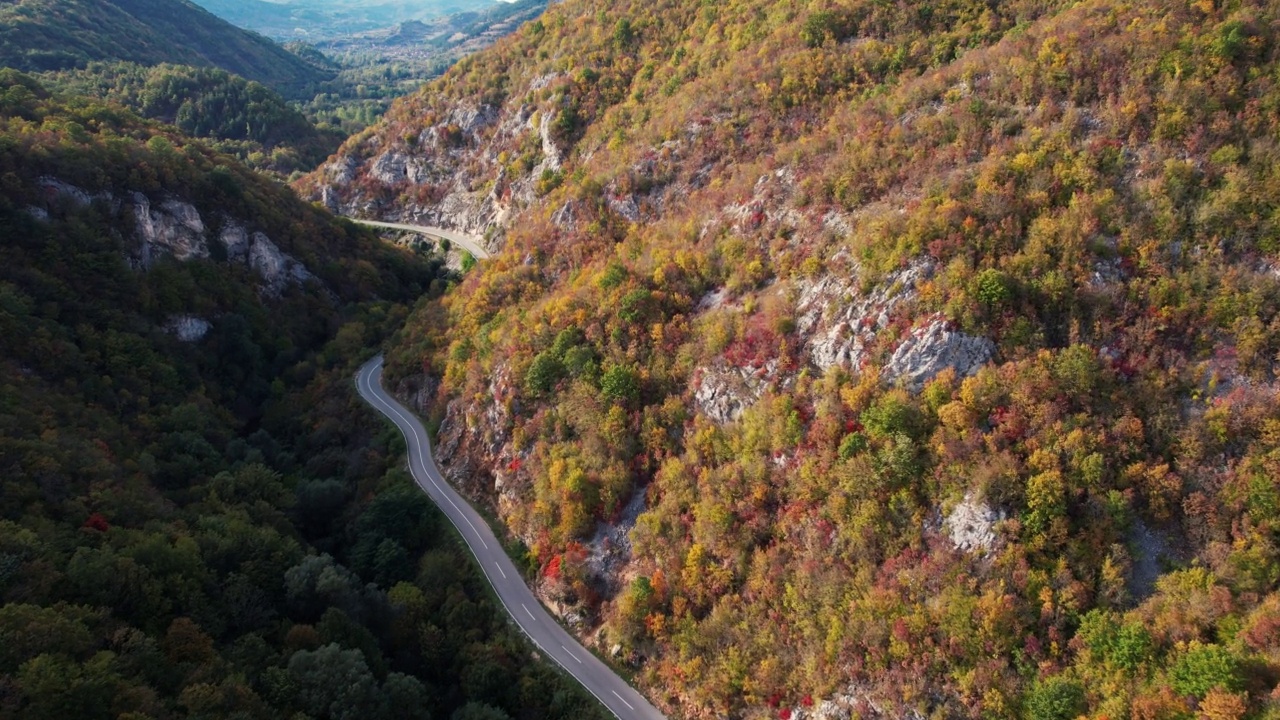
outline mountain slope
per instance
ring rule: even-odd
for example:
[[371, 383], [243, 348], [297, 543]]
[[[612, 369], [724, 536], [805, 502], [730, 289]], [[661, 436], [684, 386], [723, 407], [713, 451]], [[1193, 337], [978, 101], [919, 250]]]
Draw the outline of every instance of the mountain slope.
[[326, 77], [324, 73], [265, 38], [235, 27], [186, 0], [17, 0], [0, 5], [0, 65], [27, 71], [57, 70], [80, 67], [91, 61], [128, 61], [148, 65], [167, 63], [217, 67], [270, 86], [289, 96]]
[[166, 65], [147, 67], [132, 63], [91, 63], [81, 69], [44, 74], [43, 81], [65, 93], [91, 96], [124, 105], [142, 116], [173, 124], [191, 137], [206, 138], [219, 149], [232, 153], [260, 169], [267, 169], [284, 174], [313, 168], [331, 154], [344, 137], [336, 131], [320, 131], [270, 88], [216, 68]]
[[453, 294], [415, 314], [387, 368], [410, 388], [440, 378], [441, 456], [469, 491], [496, 509], [540, 564], [543, 595], [602, 648], [639, 667], [656, 701], [691, 716], [1106, 717], [1275, 716], [1280, 538], [1276, 483], [1280, 317], [1276, 122], [1280, 5], [1264, 2], [896, 3], [614, 3], [568, 0], [490, 51], [473, 56], [391, 112], [299, 187], [344, 212], [488, 231], [499, 254]]

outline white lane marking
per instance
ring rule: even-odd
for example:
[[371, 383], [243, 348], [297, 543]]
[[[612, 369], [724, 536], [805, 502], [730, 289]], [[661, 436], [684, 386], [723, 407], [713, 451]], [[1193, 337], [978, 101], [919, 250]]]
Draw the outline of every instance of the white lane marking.
[[566, 646], [562, 645], [562, 650], [563, 648], [567, 654], [580, 664], [582, 664], [582, 660], [571, 651]]
[[[489, 547], [477, 528], [469, 517], [453, 499], [452, 497], [446, 494], [445, 498], [450, 504], [463, 518], [471, 528], [482, 545], [487, 550]], [[422, 468], [424, 473], [430, 478], [430, 473], [425, 463], [421, 448], [420, 442], [415, 431], [415, 443], [419, 443], [419, 464]], [[432, 478], [432, 483], [439, 487]]]
[[610, 691], [630, 709], [634, 711], [636, 709], [620, 695], [615, 691]]
[[[407, 420], [397, 409], [382, 398], [376, 391], [373, 382], [376, 371], [382, 363], [382, 358], [379, 358], [377, 362], [372, 365], [370, 371], [365, 377], [366, 383], [369, 390], [369, 395], [365, 398], [370, 404], [379, 409], [390, 419], [392, 419], [388, 410], [392, 411], [408, 424]], [[563, 665], [555, 656], [549, 653], [543, 648], [542, 643], [517, 621], [517, 624], [520, 628], [534, 645], [559, 664], [569, 673], [579, 680], [583, 687], [594, 696], [616, 717], [620, 720], [624, 720], [618, 712], [614, 710], [605, 702], [604, 698], [585, 682], [583, 678], [576, 676], [568, 667]], [[634, 712], [635, 708], [615, 691], [610, 690], [614, 695], [630, 709]], [[526, 605], [522, 603], [522, 606], [531, 619], [537, 620]], [[435, 479], [428, 475], [428, 480], [439, 490], [441, 489]], [[503, 602], [503, 607], [511, 612], [510, 606]], [[400, 427], [400, 423], [395, 423], [403, 432], [404, 428]], [[415, 440], [417, 440], [417, 435], [415, 431]], [[380, 391], [380, 382], [377, 388]], [[410, 470], [413, 466], [410, 462]], [[490, 580], [486, 574], [486, 580]], [[494, 587], [495, 593], [498, 588]], [[575, 660], [579, 659], [575, 655]], [[442, 490], [440, 494], [444, 494]], [[490, 583], [493, 586], [492, 580]]]
[[495, 565], [498, 569], [504, 579], [507, 579], [505, 572], [500, 564], [495, 560], [494, 563]]
[[425, 463], [425, 454], [423, 450], [423, 442], [420, 437], [418, 428], [406, 417], [401, 413], [397, 407], [383, 401], [382, 404], [396, 414], [412, 432], [407, 434], [412, 434], [414, 441], [414, 445], [418, 452], [419, 464], [427, 478], [432, 484], [466, 522], [471, 528], [476, 537], [484, 548], [488, 550], [489, 546], [475, 525], [470, 518], [453, 499], [450, 495], [443, 490], [430, 473]]

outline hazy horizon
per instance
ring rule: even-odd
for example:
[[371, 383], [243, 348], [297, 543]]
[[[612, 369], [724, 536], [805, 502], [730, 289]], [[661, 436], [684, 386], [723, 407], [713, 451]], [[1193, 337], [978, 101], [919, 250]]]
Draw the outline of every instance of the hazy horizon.
[[456, 13], [481, 10], [503, 0], [192, 0], [198, 5], [233, 24], [279, 40], [329, 38], [393, 26], [406, 21], [432, 19]]

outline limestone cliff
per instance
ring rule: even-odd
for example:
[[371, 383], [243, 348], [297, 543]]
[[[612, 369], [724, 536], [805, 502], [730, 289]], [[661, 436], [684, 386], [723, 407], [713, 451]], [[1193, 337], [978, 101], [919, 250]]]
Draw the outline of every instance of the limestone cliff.
[[[211, 248], [217, 246], [217, 254], [229, 262], [246, 266], [258, 276], [260, 291], [267, 296], [279, 296], [289, 285], [299, 285], [316, 279], [306, 266], [279, 248], [264, 232], [248, 232], [245, 222], [221, 216], [208, 223], [194, 205], [174, 197], [168, 197], [157, 201], [138, 191], [119, 195], [109, 192], [94, 193], [46, 175], [39, 180], [46, 204], [27, 207], [27, 213], [38, 219], [45, 220], [64, 202], [80, 208], [99, 201], [109, 211], [119, 215], [123, 227], [132, 226], [132, 238], [128, 259], [133, 266], [146, 271], [164, 256], [181, 262], [209, 259], [214, 254]], [[174, 326], [176, 334], [184, 340], [202, 335], [191, 322], [180, 321]]]

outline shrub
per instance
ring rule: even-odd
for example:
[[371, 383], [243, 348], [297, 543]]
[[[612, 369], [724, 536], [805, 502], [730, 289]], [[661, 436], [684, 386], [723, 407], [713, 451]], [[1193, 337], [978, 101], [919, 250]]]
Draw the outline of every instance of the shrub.
[[977, 277], [977, 286], [976, 295], [980, 302], [989, 307], [995, 307], [1006, 303], [1012, 296], [1012, 282], [1006, 274], [998, 270], [989, 268], [982, 271]]
[[614, 365], [605, 371], [601, 379], [601, 390], [604, 397], [611, 401], [627, 401], [636, 399], [639, 395], [640, 383], [637, 373], [626, 366]]
[[619, 317], [629, 323], [635, 323], [643, 320], [647, 314], [650, 297], [650, 291], [638, 288], [627, 293], [622, 299], [620, 304]]
[[1029, 720], [1072, 720], [1085, 710], [1085, 698], [1083, 688], [1075, 681], [1061, 677], [1053, 677], [1037, 683], [1028, 694], [1025, 703], [1025, 717]]
[[869, 434], [873, 437], [887, 437], [896, 433], [902, 433], [913, 439], [917, 439], [921, 430], [921, 418], [918, 409], [913, 406], [905, 395], [898, 393], [891, 393], [880, 398], [870, 407], [861, 414], [860, 419]]
[[627, 271], [623, 266], [615, 262], [611, 262], [606, 268], [598, 283], [599, 288], [607, 290], [619, 285], [627, 278]]
[[867, 437], [862, 432], [854, 432], [845, 436], [839, 445], [838, 452], [840, 459], [846, 460], [865, 450], [868, 445]]
[[831, 11], [818, 11], [808, 17], [802, 27], [800, 33], [802, 40], [808, 48], [819, 48], [828, 40], [840, 41], [851, 32], [847, 19]]
[[532, 394], [542, 394], [550, 391], [563, 374], [564, 370], [562, 362], [553, 353], [544, 351], [535, 356], [525, 375], [525, 389]]
[[1169, 669], [1169, 681], [1171, 686], [1178, 694], [1202, 697], [1215, 688], [1220, 688], [1233, 693], [1243, 688], [1238, 659], [1228, 649], [1212, 644], [1206, 645], [1193, 641], [1181, 655], [1174, 661]]

